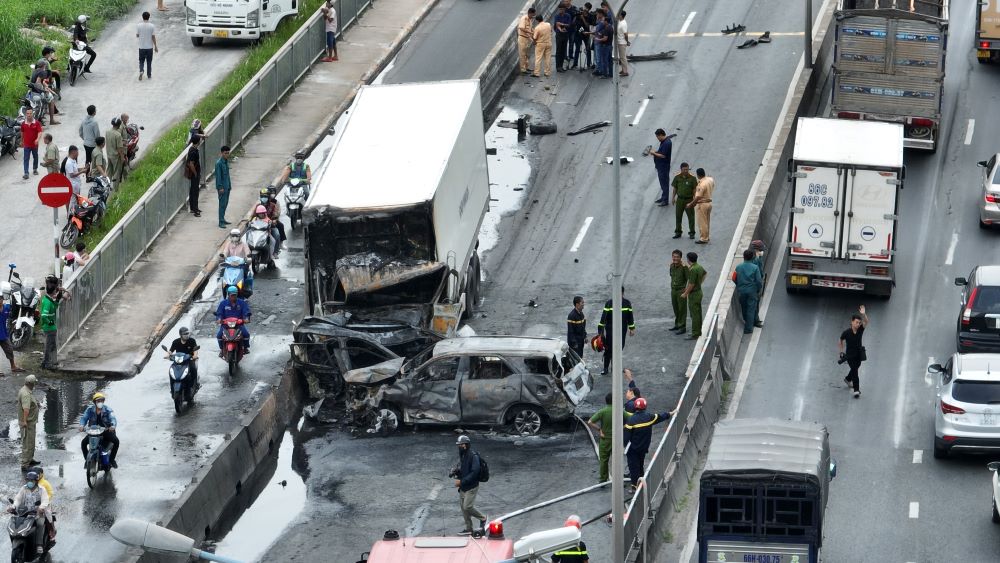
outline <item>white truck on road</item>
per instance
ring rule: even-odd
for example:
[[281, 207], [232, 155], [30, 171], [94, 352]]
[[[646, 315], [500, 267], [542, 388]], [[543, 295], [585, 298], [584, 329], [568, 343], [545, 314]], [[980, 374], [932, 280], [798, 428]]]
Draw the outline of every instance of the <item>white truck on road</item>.
[[462, 315], [474, 307], [480, 292], [480, 263], [477, 251], [479, 230], [489, 206], [490, 193], [479, 83], [475, 80], [363, 86], [347, 116], [340, 137], [318, 171], [315, 187], [303, 211], [306, 263], [307, 314], [319, 317], [345, 311], [364, 318], [421, 327], [445, 336], [453, 334]]
[[206, 38], [229, 40], [258, 40], [268, 33], [274, 32], [281, 20], [298, 14], [299, 0], [185, 0], [186, 31], [194, 46], [201, 46]]
[[899, 124], [814, 118], [799, 118], [795, 135], [793, 155], [788, 164], [792, 190], [789, 226], [788, 259], [785, 276], [787, 290], [794, 293], [808, 289], [836, 289], [860, 292], [888, 298], [895, 283], [893, 262], [895, 253], [898, 197], [905, 175], [903, 126]]

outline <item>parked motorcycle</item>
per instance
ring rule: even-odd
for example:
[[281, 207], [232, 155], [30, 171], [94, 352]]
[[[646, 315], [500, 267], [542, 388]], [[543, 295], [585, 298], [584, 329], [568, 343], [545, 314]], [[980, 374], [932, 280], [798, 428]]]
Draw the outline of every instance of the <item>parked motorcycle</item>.
[[270, 224], [263, 220], [255, 217], [250, 223], [248, 228], [244, 237], [247, 244], [251, 251], [251, 267], [254, 274], [258, 272], [262, 265], [266, 267], [274, 267], [274, 263], [272, 254], [271, 229]]
[[243, 338], [240, 328], [243, 324], [243, 319], [229, 317], [222, 320], [222, 343], [223, 347], [220, 351], [220, 356], [227, 361], [230, 376], [234, 376], [238, 365], [244, 355]]
[[13, 499], [7, 498], [10, 505], [8, 511], [12, 513], [8, 525], [8, 530], [11, 546], [11, 563], [23, 563], [46, 560], [47, 555], [53, 546], [53, 541], [48, 533], [44, 534], [43, 556], [36, 557], [35, 535], [38, 504], [26, 510], [15, 511]]
[[88, 427], [85, 431], [88, 437], [88, 453], [85, 467], [86, 471], [87, 484], [91, 488], [95, 488], [99, 472], [104, 471], [106, 478], [111, 475], [110, 455], [113, 445], [109, 442], [104, 444], [103, 435], [107, 429], [103, 426], [93, 425]]
[[98, 223], [103, 217], [107, 208], [107, 200], [110, 194], [111, 188], [110, 180], [103, 176], [97, 176], [92, 183], [88, 193], [89, 197], [77, 196], [77, 203], [60, 235], [59, 243], [62, 248], [72, 248], [81, 234]]
[[253, 279], [252, 274], [247, 277], [247, 269], [245, 260], [238, 256], [225, 257], [220, 267], [222, 272], [220, 272], [222, 297], [225, 298], [227, 288], [231, 286], [236, 286], [238, 290], [238, 298], [248, 299], [253, 293]]
[[125, 147], [128, 163], [130, 166], [137, 154], [139, 137], [139, 131], [145, 128], [130, 122], [125, 128], [129, 139]]
[[87, 54], [86, 50], [87, 44], [82, 41], [72, 41], [70, 47], [68, 56], [69, 58], [68, 65], [69, 79], [70, 85], [74, 86], [77, 78], [85, 75], [83, 71]]
[[0, 157], [9, 154], [13, 159], [21, 143], [21, 135], [20, 131], [23, 120], [4, 116], [0, 116]]
[[16, 264], [9, 263], [8, 283], [11, 287], [11, 309], [8, 321], [8, 331], [9, 341], [14, 350], [20, 350], [31, 340], [34, 327], [39, 319], [39, 312], [40, 294], [30, 278], [22, 281], [16, 270]]
[[191, 355], [178, 351], [171, 353], [166, 346], [161, 345], [162, 349], [169, 354], [171, 364], [168, 370], [171, 397], [174, 403], [176, 413], [180, 413], [185, 400], [190, 406], [194, 403], [194, 397], [200, 386], [195, 379], [195, 375], [192, 364], [193, 359]]
[[295, 229], [297, 223], [301, 224], [302, 218], [302, 210], [310, 194], [310, 184], [307, 179], [295, 178], [290, 178], [285, 186], [285, 190], [286, 212], [290, 220], [292, 229]]
[[49, 103], [55, 97], [43, 87], [33, 83], [24, 83], [28, 90], [25, 95], [21, 100], [19, 111], [19, 119], [24, 120], [26, 109], [32, 109], [34, 113], [34, 117], [42, 122], [47, 115]]

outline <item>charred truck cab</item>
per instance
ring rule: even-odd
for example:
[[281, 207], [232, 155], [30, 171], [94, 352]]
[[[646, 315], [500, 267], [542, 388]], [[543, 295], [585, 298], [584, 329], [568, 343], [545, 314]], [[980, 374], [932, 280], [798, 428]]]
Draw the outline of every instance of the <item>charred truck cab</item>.
[[478, 233], [490, 199], [482, 112], [478, 80], [363, 86], [348, 114], [342, 134], [320, 169], [315, 187], [303, 211], [306, 263], [307, 315], [323, 316], [346, 311], [364, 311], [364, 317], [411, 322], [442, 335], [453, 335], [461, 317], [473, 308], [479, 297], [480, 273]]
[[717, 423], [700, 484], [700, 501], [697, 525], [700, 563], [730, 562], [779, 563], [818, 563], [822, 544], [824, 514], [828, 497], [830, 480], [836, 475], [836, 464], [831, 458], [827, 429], [818, 423], [765, 419], [736, 419]]

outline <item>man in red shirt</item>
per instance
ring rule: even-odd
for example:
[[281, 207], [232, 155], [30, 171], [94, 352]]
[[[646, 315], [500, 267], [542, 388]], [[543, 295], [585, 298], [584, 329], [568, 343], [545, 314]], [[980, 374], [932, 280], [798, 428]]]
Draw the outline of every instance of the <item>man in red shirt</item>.
[[23, 179], [28, 179], [28, 173], [29, 159], [33, 156], [33, 174], [38, 176], [38, 140], [42, 132], [42, 126], [40, 122], [33, 117], [33, 110], [29, 108], [25, 110], [25, 119], [21, 126], [23, 154]]

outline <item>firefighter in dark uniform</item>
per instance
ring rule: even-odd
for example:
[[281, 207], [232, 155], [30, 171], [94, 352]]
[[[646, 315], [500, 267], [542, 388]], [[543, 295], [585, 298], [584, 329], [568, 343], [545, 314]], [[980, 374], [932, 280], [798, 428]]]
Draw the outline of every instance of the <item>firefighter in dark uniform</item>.
[[639, 479], [644, 473], [644, 461], [651, 443], [653, 426], [660, 423], [667, 422], [673, 415], [674, 411], [655, 413], [646, 412], [647, 403], [645, 398], [637, 398], [635, 402], [635, 413], [624, 423], [623, 443], [629, 446], [626, 457], [633, 492], [636, 487]]
[[[589, 557], [585, 543], [581, 539], [576, 546], [569, 547], [554, 553], [551, 559], [552, 563], [589, 563]], [[574, 526], [581, 530], [581, 522], [579, 516], [573, 515], [566, 520], [564, 527]]]
[[584, 299], [580, 296], [573, 297], [573, 307], [569, 313], [567, 319], [567, 342], [570, 348], [574, 350], [582, 359], [584, 346], [586, 339], [586, 319], [583, 310], [585, 304]]
[[[609, 299], [605, 304], [600, 321], [598, 325], [598, 332], [602, 339], [604, 347], [603, 368], [601, 375], [607, 375], [612, 357], [613, 299]], [[625, 339], [626, 335], [635, 336], [635, 326], [633, 310], [631, 302], [624, 297], [625, 291], [623, 286], [622, 291], [622, 319], [623, 325], [621, 329], [622, 346], [624, 350]]]

